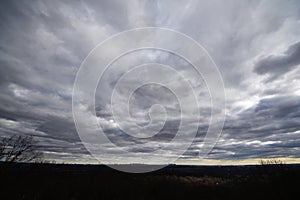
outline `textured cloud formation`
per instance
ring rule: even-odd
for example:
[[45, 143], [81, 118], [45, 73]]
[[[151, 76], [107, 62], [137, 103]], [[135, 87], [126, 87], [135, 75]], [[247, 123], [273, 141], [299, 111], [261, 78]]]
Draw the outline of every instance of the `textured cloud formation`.
[[274, 79], [290, 71], [293, 67], [297, 67], [300, 63], [300, 42], [296, 42], [298, 43], [292, 45], [285, 51], [283, 55], [277, 55], [279, 56], [273, 55], [269, 56], [260, 60], [259, 60], [254, 69], [257, 74], [269, 74], [271, 75], [270, 79]]
[[[85, 1], [7, 1], [1, 1], [0, 13], [0, 136], [12, 134], [27, 134], [34, 135], [48, 158], [73, 162], [90, 162], [92, 159], [82, 144], [76, 132], [72, 116], [72, 89], [76, 74], [82, 61], [97, 44], [114, 34], [129, 29], [147, 26], [157, 26], [169, 28], [182, 32], [190, 36], [206, 48], [218, 66], [224, 80], [227, 97], [226, 120], [222, 136], [214, 150], [207, 156], [211, 159], [240, 159], [266, 157], [299, 157], [300, 149], [300, 26], [300, 1], [260, 1], [256, 0], [242, 1], [200, 1], [192, 0], [183, 2], [177, 1], [141, 1], [135, 0], [125, 1], [97, 0]], [[201, 111], [201, 122], [195, 142], [181, 158], [187, 160], [196, 158], [206, 131], [210, 114], [209, 96], [202, 80], [194, 76], [192, 70], [175, 56], [161, 51], [140, 51], [127, 56], [115, 63], [110, 69], [96, 92], [96, 110], [98, 119], [111, 139], [120, 146], [143, 143], [148, 141], [137, 141], [133, 138], [129, 138], [117, 129], [107, 106], [112, 88], [127, 66], [150, 61], [157, 61], [171, 65], [190, 79], [191, 83], [199, 88]], [[167, 142], [174, 137], [174, 133], [178, 128], [178, 109], [175, 98], [162, 88], [156, 88], [155, 92], [149, 88], [141, 88], [134, 96], [132, 100], [134, 115], [140, 124], [147, 123], [147, 115], [144, 111], [152, 102], [169, 102], [168, 108], [172, 116], [158, 135], [152, 141], [142, 148], [138, 146], [128, 147], [131, 151], [140, 153], [157, 148], [161, 142]], [[103, 147], [103, 151], [113, 154], [114, 150]]]

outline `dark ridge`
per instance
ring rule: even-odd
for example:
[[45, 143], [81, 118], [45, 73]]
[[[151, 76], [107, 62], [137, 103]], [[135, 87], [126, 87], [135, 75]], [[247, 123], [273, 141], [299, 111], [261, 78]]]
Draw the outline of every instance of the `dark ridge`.
[[[237, 166], [203, 166], [171, 165], [154, 172], [139, 174], [133, 174], [117, 171], [104, 165], [83, 165], [61, 164], [30, 164], [26, 163], [8, 164], [0, 163], [0, 172], [1, 182], [0, 191], [1, 199], [73, 199], [179, 199], [192, 199], [196, 198], [207, 199], [291, 199], [298, 195], [298, 187], [300, 184], [300, 165], [259, 165]], [[135, 167], [135, 165], [127, 165], [130, 166]]]

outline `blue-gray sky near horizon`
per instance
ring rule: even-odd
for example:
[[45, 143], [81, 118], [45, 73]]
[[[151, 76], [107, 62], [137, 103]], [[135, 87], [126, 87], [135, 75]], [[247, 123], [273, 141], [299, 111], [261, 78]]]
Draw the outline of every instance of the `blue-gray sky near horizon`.
[[[225, 125], [221, 137], [213, 150], [206, 158], [211, 159], [230, 159], [234, 160], [267, 157], [286, 157], [299, 158], [300, 152], [300, 4], [298, 0], [282, 1], [277, 0], [261, 1], [256, 0], [240, 1], [236, 0], [226, 1], [198, 1], [194, 0], [184, 1], [131, 0], [127, 1], [104, 0], [76, 1], [33, 1], [18, 1], [5, 0], [0, 3], [0, 135], [23, 134], [33, 135], [39, 142], [39, 148], [45, 152], [46, 158], [72, 162], [91, 162], [92, 158], [82, 144], [76, 132], [72, 115], [72, 91], [76, 74], [83, 60], [95, 46], [112, 35], [129, 29], [152, 26], [170, 28], [188, 35], [197, 41], [209, 52], [219, 69], [224, 81], [227, 101]], [[96, 95], [98, 104], [96, 108], [97, 114], [111, 139], [121, 146], [134, 141], [120, 136], [110, 115], [106, 113], [105, 104], [115, 81], [119, 76], [126, 63], [140, 63], [139, 57], [174, 65], [182, 63], [175, 68], [188, 76], [193, 73], [180, 66], [186, 65], [176, 57], [172, 57], [165, 52], [144, 50], [133, 54], [116, 63], [104, 81], [103, 85], [99, 86]], [[144, 109], [155, 103], [169, 104], [170, 99], [175, 99], [166, 89], [146, 87], [136, 92], [134, 100], [135, 109]], [[176, 118], [167, 122], [162, 133], [152, 140], [149, 148], [135, 150], [139, 152], [148, 151], [161, 141], [169, 141], [179, 126]], [[199, 128], [199, 141], [194, 143], [181, 158], [181, 160], [197, 159], [201, 139], [207, 127], [203, 122], [203, 127]], [[210, 117], [210, 111], [206, 111], [204, 105], [202, 115], [204, 119]], [[191, 81], [202, 86], [202, 81], [191, 77]], [[178, 110], [170, 109], [171, 116], [178, 116]], [[204, 90], [203, 99], [207, 102], [207, 95]], [[176, 108], [176, 99], [173, 104]], [[140, 123], [144, 123], [142, 117]]]

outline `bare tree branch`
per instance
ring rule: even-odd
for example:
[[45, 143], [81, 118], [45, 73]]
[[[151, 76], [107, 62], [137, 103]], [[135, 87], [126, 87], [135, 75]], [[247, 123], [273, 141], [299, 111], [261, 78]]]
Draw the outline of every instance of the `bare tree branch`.
[[42, 154], [41, 152], [37, 150], [36, 145], [37, 142], [34, 140], [32, 136], [18, 136], [14, 135], [10, 137], [5, 137], [1, 139], [0, 140], [0, 161], [9, 162], [28, 162], [36, 160], [42, 158]]

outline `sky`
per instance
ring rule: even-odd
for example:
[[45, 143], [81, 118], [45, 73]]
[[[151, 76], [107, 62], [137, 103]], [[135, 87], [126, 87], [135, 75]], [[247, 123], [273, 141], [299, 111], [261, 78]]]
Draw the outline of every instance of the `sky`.
[[[0, 131], [2, 137], [14, 134], [32, 135], [38, 142], [38, 148], [44, 152], [45, 159], [74, 163], [97, 163], [83, 144], [76, 130], [72, 112], [72, 95], [75, 78], [83, 61], [97, 45], [113, 35], [130, 29], [146, 27], [159, 27], [171, 29], [182, 33], [192, 38], [204, 47], [217, 66], [223, 79], [226, 96], [226, 116], [222, 134], [212, 151], [204, 159], [199, 160], [198, 155], [211, 116], [210, 97], [203, 78], [196, 76], [191, 65], [179, 57], [163, 51], [146, 49], [129, 53], [115, 61], [105, 73], [96, 89], [95, 106], [96, 118], [109, 139], [116, 145], [133, 153], [137, 157], [143, 157], [143, 153], [159, 148], [160, 144], [170, 142], [178, 130], [180, 110], [176, 96], [167, 88], [157, 85], [148, 85], [138, 88], [130, 100], [132, 121], [122, 121], [129, 130], [135, 131], [133, 122], [143, 125], [149, 123], [148, 112], [152, 105], [159, 104], [164, 107], [169, 116], [159, 134], [149, 139], [136, 139], [125, 134], [113, 118], [109, 105], [111, 96], [118, 79], [131, 67], [149, 62], [156, 62], [166, 65], [172, 65], [176, 71], [184, 75], [195, 89], [201, 113], [200, 122], [194, 142], [176, 162], [197, 164], [214, 163], [252, 163], [261, 158], [281, 158], [289, 162], [298, 162], [300, 157], [300, 2], [296, 0], [281, 1], [277, 0], [262, 1], [256, 0], [243, 1], [233, 0], [226, 1], [218, 0], [207, 1], [201, 0], [176, 1], [140, 0], [119, 1], [113, 0], [67, 1], [38, 1], [31, 0], [25, 1], [3, 0], [0, 7]], [[135, 160], [120, 160], [114, 157], [116, 153], [113, 148], [107, 148], [103, 145], [100, 152], [112, 163], [135, 162]], [[183, 116], [188, 123], [184, 125], [186, 131], [194, 122], [194, 114]], [[179, 90], [182, 84], [176, 75], [167, 77]], [[154, 154], [153, 162], [165, 157], [172, 156], [172, 152], [166, 151], [161, 155]], [[157, 109], [157, 123], [163, 121], [164, 113]], [[183, 88], [179, 94], [190, 97]], [[180, 148], [181, 142], [175, 143], [174, 149]], [[153, 78], [158, 74], [150, 74], [148, 78]], [[166, 43], [175, 41], [166, 39]], [[118, 108], [123, 108], [121, 101]], [[87, 119], [92, 116], [83, 116]]]

